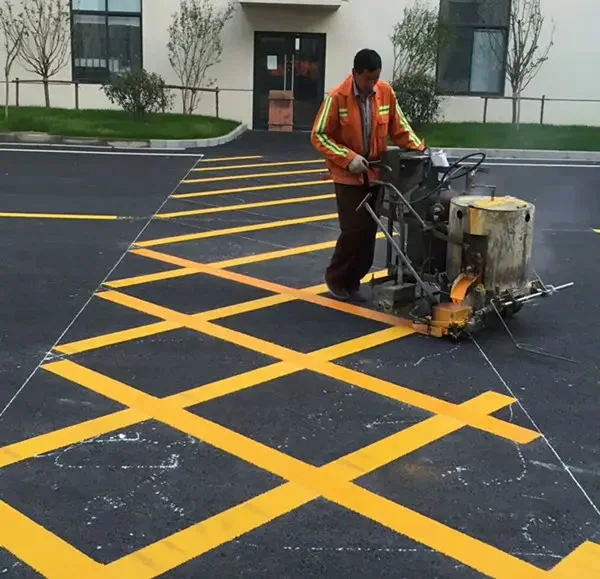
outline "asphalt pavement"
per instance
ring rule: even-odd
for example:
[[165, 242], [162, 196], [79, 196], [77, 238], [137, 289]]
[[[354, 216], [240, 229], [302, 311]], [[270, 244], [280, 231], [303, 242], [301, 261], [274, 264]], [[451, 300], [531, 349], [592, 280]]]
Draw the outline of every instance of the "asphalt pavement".
[[[332, 187], [321, 160], [302, 135], [250, 133], [234, 142], [204, 151], [121, 151], [82, 147], [0, 146], [0, 225], [3, 235], [0, 379], [0, 573], [10, 577], [392, 577], [397, 578], [544, 577], [600, 577], [600, 446], [598, 442], [598, 251], [600, 247], [600, 164], [594, 162], [490, 159], [480, 182], [536, 204], [534, 266], [544, 283], [576, 285], [521, 311], [509, 324], [516, 341], [542, 349], [546, 356], [517, 349], [503, 328], [492, 328], [459, 345], [413, 334], [401, 321], [366, 308], [330, 300], [321, 281], [338, 233]], [[379, 239], [374, 275], [382, 269], [385, 240]]]

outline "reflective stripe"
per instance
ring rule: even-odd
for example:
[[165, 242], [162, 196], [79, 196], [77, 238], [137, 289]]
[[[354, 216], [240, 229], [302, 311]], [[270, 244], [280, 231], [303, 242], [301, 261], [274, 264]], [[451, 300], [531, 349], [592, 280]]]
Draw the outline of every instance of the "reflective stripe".
[[379, 115], [382, 116], [389, 115], [390, 111], [390, 105], [383, 105], [379, 107]]
[[323, 108], [323, 111], [319, 120], [316, 132], [317, 139], [322, 143], [322, 145], [335, 154], [343, 157], [347, 157], [348, 151], [332, 142], [326, 135], [324, 132], [327, 122], [333, 100], [331, 96], [327, 95], [325, 99], [325, 104]]
[[420, 147], [422, 144], [420, 140], [414, 132], [412, 128], [408, 122], [401, 109], [398, 102], [396, 102], [396, 112], [402, 125], [408, 133], [409, 139], [416, 147]]

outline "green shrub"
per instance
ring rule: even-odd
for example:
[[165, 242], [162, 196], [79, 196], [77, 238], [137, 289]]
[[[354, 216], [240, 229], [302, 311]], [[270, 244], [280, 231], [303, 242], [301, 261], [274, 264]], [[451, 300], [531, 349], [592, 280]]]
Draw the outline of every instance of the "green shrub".
[[401, 108], [415, 130], [418, 130], [422, 126], [434, 123], [440, 119], [442, 98], [436, 92], [436, 84], [433, 76], [422, 73], [406, 73], [395, 80], [392, 84]]
[[138, 118], [142, 118], [149, 113], [164, 112], [171, 109], [173, 102], [173, 96], [166, 87], [165, 81], [160, 75], [143, 70], [116, 75], [109, 83], [103, 85], [102, 89], [111, 103], [119, 105], [122, 109]]

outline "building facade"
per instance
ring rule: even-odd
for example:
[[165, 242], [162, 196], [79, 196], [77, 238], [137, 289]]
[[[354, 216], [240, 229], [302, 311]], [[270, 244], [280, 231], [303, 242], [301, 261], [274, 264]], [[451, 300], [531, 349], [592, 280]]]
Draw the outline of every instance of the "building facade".
[[[393, 62], [393, 48], [390, 38], [395, 23], [402, 19], [402, 10], [413, 0], [236, 0], [236, 11], [223, 32], [223, 53], [221, 63], [209, 70], [220, 90], [218, 96], [220, 116], [241, 121], [256, 129], [266, 128], [269, 90], [291, 90], [294, 94], [294, 127], [298, 130], [308, 130], [326, 91], [340, 82], [350, 72], [354, 53], [365, 46], [379, 51], [384, 60], [383, 79], [390, 80]], [[179, 0], [66, 0], [72, 13], [72, 38], [69, 62], [53, 80], [78, 82], [77, 96], [80, 108], [111, 108], [99, 85], [113, 73], [139, 67], [161, 74], [169, 84], [180, 84], [169, 63], [167, 53], [168, 25]], [[444, 90], [443, 115], [447, 121], [481, 121], [486, 107], [488, 121], [511, 122], [511, 101], [491, 98], [486, 105], [483, 96], [510, 95], [510, 85], [503, 77], [501, 61], [485, 49], [491, 39], [503, 48], [507, 33], [507, 0], [428, 0], [443, 18], [451, 19], [457, 26], [452, 45], [439, 61], [439, 82]], [[567, 5], [561, 0], [541, 0], [546, 22], [544, 33], [545, 41], [554, 26], [554, 43], [547, 61], [525, 92], [526, 96], [551, 99], [587, 99], [591, 102], [545, 100], [544, 123], [600, 125], [600, 102], [600, 76], [596, 72], [600, 50], [594, 41], [600, 4], [586, 0], [573, 0]], [[75, 107], [74, 84], [51, 85], [51, 106]], [[44, 105], [42, 85], [20, 85], [19, 105]], [[521, 122], [540, 122], [541, 101], [524, 101]], [[215, 115], [216, 98], [213, 93], [203, 93], [197, 113]], [[13, 69], [11, 78], [35, 79], [18, 64]], [[15, 91], [11, 87], [11, 102], [15, 102]], [[227, 0], [214, 0], [218, 6]]]

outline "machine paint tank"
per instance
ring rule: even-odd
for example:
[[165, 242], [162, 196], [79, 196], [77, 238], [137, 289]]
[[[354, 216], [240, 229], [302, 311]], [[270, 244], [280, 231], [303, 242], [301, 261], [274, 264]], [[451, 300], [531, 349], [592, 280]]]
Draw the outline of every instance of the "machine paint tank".
[[532, 251], [535, 206], [528, 202], [509, 196], [499, 196], [465, 195], [456, 197], [451, 200], [448, 230], [450, 241], [447, 252], [447, 272], [450, 280], [454, 280], [461, 274], [476, 277], [489, 297], [498, 297], [507, 293], [527, 291], [530, 281], [530, 270]]

